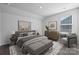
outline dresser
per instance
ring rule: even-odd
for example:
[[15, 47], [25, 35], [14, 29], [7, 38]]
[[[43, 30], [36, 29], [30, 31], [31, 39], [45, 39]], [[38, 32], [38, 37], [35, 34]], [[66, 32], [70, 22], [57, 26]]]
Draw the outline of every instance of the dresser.
[[57, 41], [59, 38], [59, 32], [57, 31], [45, 31], [45, 36], [49, 37], [47, 38], [52, 40], [54, 41]]

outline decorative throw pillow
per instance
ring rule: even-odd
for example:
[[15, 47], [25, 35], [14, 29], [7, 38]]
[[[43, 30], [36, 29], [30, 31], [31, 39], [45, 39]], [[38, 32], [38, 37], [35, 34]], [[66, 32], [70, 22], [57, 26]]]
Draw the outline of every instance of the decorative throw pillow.
[[23, 36], [28, 36], [28, 34], [26, 33], [24, 33]]

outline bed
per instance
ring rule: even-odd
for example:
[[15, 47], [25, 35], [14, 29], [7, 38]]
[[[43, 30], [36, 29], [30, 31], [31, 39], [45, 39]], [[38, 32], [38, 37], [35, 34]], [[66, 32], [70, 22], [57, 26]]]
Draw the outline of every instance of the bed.
[[17, 45], [20, 50], [21, 48], [22, 53], [25, 54], [30, 53], [28, 54], [34, 55], [38, 55], [42, 53], [46, 50], [50, 48], [51, 46], [52, 48], [53, 43], [52, 45], [52, 40], [49, 40], [46, 36], [40, 35], [29, 35], [31, 36], [18, 37], [17, 42], [16, 40], [16, 45]]

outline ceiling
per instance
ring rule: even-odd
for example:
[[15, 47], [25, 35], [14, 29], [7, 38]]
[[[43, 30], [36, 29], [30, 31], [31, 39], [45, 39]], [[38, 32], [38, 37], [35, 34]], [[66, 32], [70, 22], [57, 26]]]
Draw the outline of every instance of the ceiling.
[[41, 16], [48, 16], [61, 12], [69, 10], [75, 8], [77, 8], [79, 5], [78, 3], [10, 3], [6, 4], [12, 7], [18, 8], [19, 9], [30, 12]]

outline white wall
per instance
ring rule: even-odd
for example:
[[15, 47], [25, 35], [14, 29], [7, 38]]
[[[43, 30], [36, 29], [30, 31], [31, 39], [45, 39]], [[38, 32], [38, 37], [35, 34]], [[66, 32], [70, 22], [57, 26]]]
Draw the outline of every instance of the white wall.
[[[78, 46], [79, 44], [79, 10], [78, 8], [78, 13], [77, 20], [78, 18], [77, 23], [77, 27], [78, 39]], [[79, 49], [79, 46], [78, 47]]]
[[1, 30], [1, 9], [0, 12], [0, 44], [1, 42], [1, 33], [2, 35]]
[[45, 25], [48, 25], [48, 21], [57, 21], [57, 30], [60, 31], [60, 19], [65, 16], [72, 15], [72, 21], [73, 19], [72, 24], [72, 32], [77, 34], [77, 36], [78, 40], [77, 38], [78, 47], [79, 49], [79, 8], [75, 9], [64, 12], [53, 15], [49, 17], [48, 17], [42, 21], [43, 23], [43, 27], [44, 31], [43, 29], [43, 35], [45, 30]]
[[49, 17], [46, 18], [48, 19], [44, 19], [43, 22], [44, 22], [43, 27], [45, 31], [45, 25], [48, 25], [48, 21], [57, 21], [57, 30], [60, 31], [60, 19], [63, 17], [67, 16], [72, 15], [72, 21], [73, 19], [72, 24], [73, 28], [72, 26], [72, 32], [77, 33], [77, 17], [78, 9], [74, 9], [72, 10], [67, 11], [60, 13], [56, 14]]
[[[31, 29], [34, 30], [38, 31], [39, 33], [42, 34], [42, 26], [41, 25], [42, 23], [41, 23], [41, 17], [37, 15], [37, 16], [34, 15], [29, 13], [29, 12], [28, 13], [24, 11], [22, 11], [18, 9], [13, 8], [12, 7], [8, 9], [8, 7], [7, 8], [4, 8], [2, 7], [2, 12], [1, 12], [2, 14], [1, 14], [2, 22], [1, 22], [2, 23], [1, 26], [2, 26], [2, 31], [1, 32], [2, 32], [2, 39], [0, 45], [4, 45], [10, 43], [10, 36], [13, 31], [17, 31], [18, 28], [18, 20], [25, 20], [25, 21], [30, 21], [31, 22]], [[9, 12], [9, 11], [11, 11]], [[22, 12], [24, 12], [22, 13]], [[5, 7], [5, 6], [4, 6]], [[23, 13], [24, 13], [24, 14]], [[27, 13], [27, 14], [26, 14]], [[32, 16], [33, 15], [33, 16]], [[31, 16], [31, 17], [30, 17]]]

